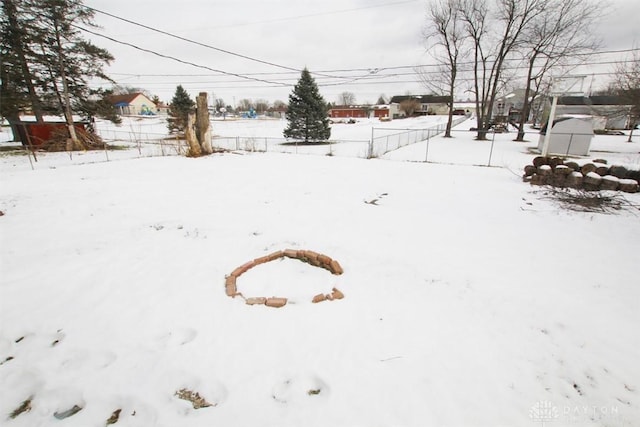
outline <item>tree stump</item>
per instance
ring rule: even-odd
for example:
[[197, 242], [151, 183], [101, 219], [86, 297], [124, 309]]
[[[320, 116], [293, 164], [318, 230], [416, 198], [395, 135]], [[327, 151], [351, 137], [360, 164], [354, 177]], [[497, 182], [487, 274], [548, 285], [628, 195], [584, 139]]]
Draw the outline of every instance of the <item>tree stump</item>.
[[195, 123], [196, 117], [194, 112], [190, 112], [187, 117], [187, 123], [185, 129], [185, 138], [189, 147], [188, 156], [193, 157], [197, 157], [201, 156], [202, 152], [200, 145], [197, 139], [195, 127]]
[[196, 136], [202, 152], [205, 154], [211, 154], [213, 151], [211, 143], [211, 130], [209, 116], [207, 96], [207, 92], [200, 92], [196, 99]]

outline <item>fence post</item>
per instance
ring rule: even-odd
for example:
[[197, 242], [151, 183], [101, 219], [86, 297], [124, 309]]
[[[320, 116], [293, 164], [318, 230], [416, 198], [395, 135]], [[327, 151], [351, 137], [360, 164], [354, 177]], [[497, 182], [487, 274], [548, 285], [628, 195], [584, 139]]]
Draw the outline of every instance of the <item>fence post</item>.
[[373, 154], [373, 150], [374, 134], [374, 129], [376, 129], [372, 127], [371, 138], [369, 145], [369, 152], [367, 156], [367, 160], [368, 159], [372, 158]]
[[425, 158], [425, 162], [428, 162], [429, 145], [430, 143], [430, 132], [428, 129], [427, 134], [427, 140], [426, 149]]
[[492, 154], [494, 146], [496, 132], [494, 131], [492, 134], [492, 139], [489, 156], [488, 162], [487, 166], [490, 167], [491, 165]]

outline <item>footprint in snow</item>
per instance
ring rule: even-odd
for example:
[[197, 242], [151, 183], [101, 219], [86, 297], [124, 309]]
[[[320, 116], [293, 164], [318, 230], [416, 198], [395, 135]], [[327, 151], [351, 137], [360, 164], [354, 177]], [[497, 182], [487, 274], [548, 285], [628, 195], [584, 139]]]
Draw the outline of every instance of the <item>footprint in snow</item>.
[[276, 384], [272, 389], [271, 397], [275, 401], [282, 404], [290, 403], [310, 398], [327, 397], [330, 391], [328, 384], [318, 377], [314, 375], [307, 375], [303, 376], [294, 376]]

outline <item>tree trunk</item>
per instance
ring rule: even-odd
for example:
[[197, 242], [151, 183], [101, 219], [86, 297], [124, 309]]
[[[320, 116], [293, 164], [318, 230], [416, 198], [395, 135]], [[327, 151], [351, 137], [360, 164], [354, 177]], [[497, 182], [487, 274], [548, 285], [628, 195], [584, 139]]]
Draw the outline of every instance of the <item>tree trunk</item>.
[[[41, 104], [36, 92], [28, 62], [23, 48], [24, 40], [18, 40], [14, 47], [20, 63], [22, 74], [28, 88], [29, 98], [37, 123], [43, 123], [43, 112]], [[10, 31], [14, 34], [18, 32], [19, 23], [18, 25], [16, 14], [17, 14], [15, 5], [12, 0], [3, 0], [9, 24]]]
[[197, 138], [195, 127], [195, 123], [196, 117], [195, 113], [189, 112], [187, 117], [187, 121], [185, 129], [185, 138], [189, 147], [188, 156], [193, 157], [199, 157], [202, 153], [200, 145]]
[[531, 86], [533, 69], [536, 57], [538, 53], [534, 52], [533, 56], [529, 61], [529, 66], [527, 78], [527, 82], [524, 95], [523, 107], [521, 111], [521, 115], [519, 124], [517, 138], [513, 141], [523, 142], [525, 134], [524, 130], [524, 126], [528, 118], [530, 106], [529, 97], [531, 90]]
[[201, 150], [205, 154], [210, 154], [213, 152], [211, 144], [211, 131], [208, 108], [207, 96], [207, 92], [201, 92], [196, 98], [196, 134]]

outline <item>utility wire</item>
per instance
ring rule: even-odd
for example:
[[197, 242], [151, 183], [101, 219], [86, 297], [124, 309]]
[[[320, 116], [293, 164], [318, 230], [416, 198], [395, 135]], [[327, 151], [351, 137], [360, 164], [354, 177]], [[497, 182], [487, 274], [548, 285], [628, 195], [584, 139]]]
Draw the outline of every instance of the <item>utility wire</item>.
[[257, 81], [280, 86], [291, 86], [288, 84], [248, 76], [240, 74], [214, 69], [210, 67], [179, 59], [175, 57], [163, 54], [147, 49], [138, 46], [130, 43], [121, 41], [99, 33], [95, 32], [74, 24], [69, 24], [73, 27], [91, 34], [108, 39], [108, 40], [134, 48], [138, 50], [152, 54], [163, 58], [168, 59], [184, 64], [226, 75], [238, 77], [243, 79]]
[[[87, 9], [128, 23], [134, 25], [171, 37], [193, 44], [220, 52], [245, 59], [251, 61], [291, 71], [294, 71], [299, 74], [302, 70], [282, 65], [241, 54], [213, 46], [171, 33], [151, 27], [141, 23], [137, 22], [88, 6], [83, 6]], [[343, 78], [338, 76], [334, 76], [322, 75], [326, 77]], [[312, 73], [310, 74], [323, 75], [318, 73]]]

